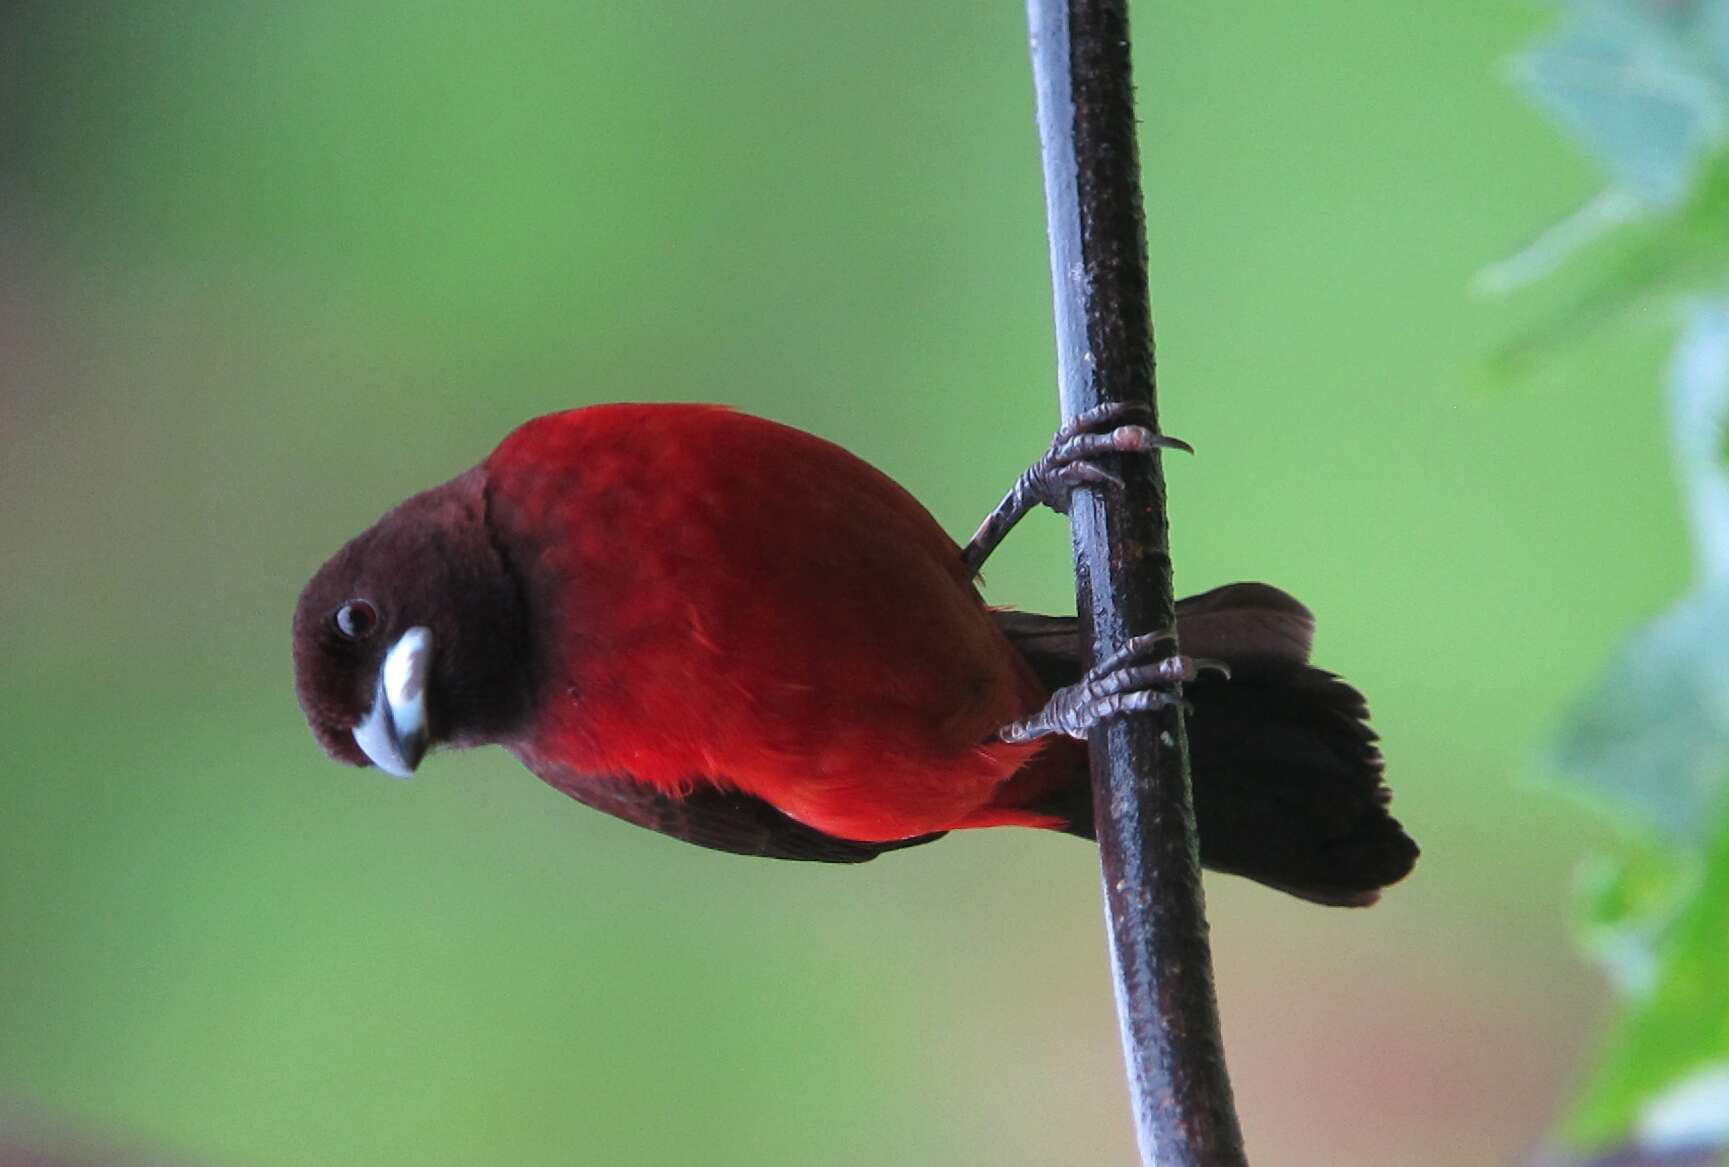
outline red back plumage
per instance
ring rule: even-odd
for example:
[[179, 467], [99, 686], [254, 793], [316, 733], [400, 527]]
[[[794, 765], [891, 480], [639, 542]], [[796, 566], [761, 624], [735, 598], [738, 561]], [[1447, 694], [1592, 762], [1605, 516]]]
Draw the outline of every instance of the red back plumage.
[[487, 462], [493, 521], [513, 555], [546, 635], [538, 664], [544, 707], [529, 751], [593, 773], [626, 774], [674, 792], [706, 781], [756, 794], [811, 826], [855, 839], [890, 840], [966, 824], [1036, 749], [990, 742], [995, 729], [1036, 709], [1046, 695], [980, 600], [953, 541], [909, 493], [875, 468], [832, 443], [783, 425], [711, 405], [609, 405], [544, 416], [514, 431]]

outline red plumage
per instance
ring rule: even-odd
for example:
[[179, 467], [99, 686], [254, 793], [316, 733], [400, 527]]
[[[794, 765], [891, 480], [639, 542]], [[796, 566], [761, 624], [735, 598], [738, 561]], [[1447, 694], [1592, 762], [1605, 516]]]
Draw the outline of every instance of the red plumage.
[[[407, 776], [430, 745], [505, 745], [541, 777], [585, 803], [654, 830], [717, 849], [782, 858], [856, 862], [960, 828], [1022, 825], [1089, 835], [1093, 821], [1084, 747], [1067, 737], [1013, 745], [997, 735], [1082, 678], [1074, 621], [987, 608], [963, 551], [908, 492], [864, 461], [812, 435], [715, 405], [607, 405], [549, 415], [520, 426], [480, 466], [395, 508], [326, 563], [302, 592], [294, 627], [297, 688], [308, 722], [331, 755]], [[1202, 861], [1325, 903], [1364, 904], [1410, 869], [1417, 849], [1387, 812], [1379, 753], [1359, 694], [1307, 662], [1312, 619], [1300, 603], [1266, 584], [1236, 584], [1178, 603], [1178, 630], [1186, 652], [1227, 662], [1233, 676], [1202, 675], [1186, 686]]]
[[521, 426], [487, 461], [494, 520], [510, 546], [539, 549], [523, 566], [532, 594], [547, 599], [546, 704], [531, 733], [516, 747], [534, 769], [563, 766], [583, 773], [626, 774], [677, 795], [710, 781], [756, 796], [821, 832], [880, 842], [975, 825], [1058, 825], [1052, 816], [993, 805], [1008, 778], [1029, 763], [1040, 747], [991, 741], [997, 728], [1037, 710], [1048, 696], [980, 600], [954, 542], [910, 494], [878, 470], [833, 444], [783, 425], [720, 408], [609, 405], [551, 415]]

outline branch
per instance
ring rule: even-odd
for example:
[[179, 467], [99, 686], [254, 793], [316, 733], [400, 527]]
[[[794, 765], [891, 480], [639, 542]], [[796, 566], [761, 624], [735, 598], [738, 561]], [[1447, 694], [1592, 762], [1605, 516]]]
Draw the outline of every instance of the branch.
[[[1139, 1144], [1146, 1164], [1224, 1165], [1245, 1163], [1220, 1037], [1203, 905], [1181, 707], [1107, 720], [1089, 739], [1094, 800], [1121, 1025]], [[1028, 0], [1051, 251], [1061, 402], [1065, 420], [1110, 401], [1157, 403], [1126, 0]], [[1116, 652], [1132, 635], [1175, 627], [1162, 466], [1156, 456], [1121, 459], [1121, 491], [1077, 490], [1071, 506], [1079, 617], [1095, 661]]]

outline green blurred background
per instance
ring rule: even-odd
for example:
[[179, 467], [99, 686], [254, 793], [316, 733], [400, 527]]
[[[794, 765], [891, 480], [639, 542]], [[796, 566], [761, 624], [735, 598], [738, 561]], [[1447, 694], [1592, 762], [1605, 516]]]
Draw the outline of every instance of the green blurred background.
[[[825, 434], [887, 469], [963, 537], [1055, 425], [1048, 268], [1023, 14], [1016, 4], [432, 5], [334, 0], [271, 6], [165, 0], [152, 5], [10, 4], [0, 24], [0, 1074], [0, 1106], [93, 1137], [226, 1165], [1118, 1163], [1132, 1154], [1092, 850], [1068, 838], [989, 831], [849, 870], [750, 862], [678, 845], [585, 811], [495, 752], [438, 757], [410, 784], [329, 764], [306, 733], [292, 695], [287, 630], [296, 591], [325, 556], [394, 501], [472, 464], [515, 424], [542, 411], [612, 399], [721, 400]], [[1262, 577], [1292, 589], [1321, 614], [1318, 656], [1371, 695], [1402, 817], [1426, 848], [1418, 873], [1371, 912], [1324, 911], [1225, 877], [1207, 885], [1226, 1036], [1251, 1153], [1272, 1164], [1486, 1164], [1531, 1151], [1593, 1046], [1605, 993], [1565, 939], [1569, 872], [1600, 828], [1525, 781], [1536, 746], [1624, 629], [1681, 590], [1689, 561], [1666, 467], [1656, 389], [1664, 337], [1624, 345], [1583, 377], [1516, 394], [1484, 393], [1478, 371], [1515, 322], [1465, 293], [1472, 273], [1588, 198], [1599, 179], [1506, 82], [1501, 65], [1548, 14], [1488, 0], [1419, 7], [1326, 0], [1289, 9], [1142, 3], [1135, 19], [1164, 423], [1202, 452], [1170, 467], [1178, 590]], [[991, 599], [1058, 612], [1073, 604], [1062, 522], [1040, 515], [992, 562]]]

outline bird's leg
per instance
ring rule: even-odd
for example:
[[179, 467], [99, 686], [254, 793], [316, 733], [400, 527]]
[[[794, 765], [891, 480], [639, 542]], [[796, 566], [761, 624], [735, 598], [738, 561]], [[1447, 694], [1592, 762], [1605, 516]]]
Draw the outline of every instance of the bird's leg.
[[1159, 645], [1175, 641], [1174, 633], [1164, 632], [1132, 638], [1123, 649], [1089, 671], [1080, 682], [1058, 689], [1037, 714], [1003, 727], [995, 736], [1007, 743], [1023, 743], [1058, 733], [1082, 740], [1095, 725], [1112, 716], [1170, 706], [1182, 701], [1178, 686], [1211, 669], [1229, 678], [1229, 667], [1220, 661], [1175, 655], [1160, 656]]
[[1066, 515], [1074, 488], [1087, 484], [1122, 486], [1121, 479], [1103, 466], [1103, 457], [1113, 454], [1148, 454], [1155, 450], [1176, 449], [1192, 453], [1192, 447], [1182, 440], [1158, 434], [1151, 427], [1151, 408], [1139, 403], [1104, 404], [1077, 417], [1060, 428], [1046, 454], [1022, 474], [994, 511], [986, 518], [963, 551], [963, 560], [975, 574], [1016, 523], [1036, 505], [1044, 505]]

